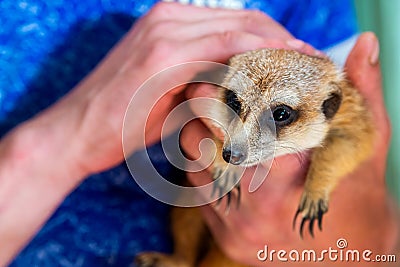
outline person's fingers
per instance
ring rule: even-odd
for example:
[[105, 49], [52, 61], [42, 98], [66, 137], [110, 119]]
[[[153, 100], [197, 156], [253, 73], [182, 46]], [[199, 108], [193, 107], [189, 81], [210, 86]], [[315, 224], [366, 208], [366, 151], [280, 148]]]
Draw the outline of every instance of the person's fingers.
[[[211, 181], [211, 173], [210, 175], [212, 169], [211, 165], [214, 159], [215, 155], [215, 146], [211, 145], [212, 139], [212, 135], [209, 131], [200, 120], [196, 119], [191, 121], [181, 130], [180, 135], [180, 145], [189, 161], [193, 161], [188, 164], [197, 164], [192, 166], [196, 168], [197, 170], [200, 166], [206, 172], [208, 172], [205, 177], [208, 181], [202, 181], [198, 180], [192, 182], [194, 186], [198, 186], [202, 185]], [[208, 144], [201, 144], [203, 140], [207, 140]], [[191, 165], [186, 167], [191, 168]]]
[[355, 45], [348, 58], [345, 66], [348, 77], [363, 96], [368, 106], [372, 113], [373, 119], [376, 126], [378, 138], [378, 143], [379, 149], [387, 149], [390, 137], [390, 124], [386, 110], [383, 97], [381, 73], [379, 63], [379, 44], [378, 40], [374, 34], [370, 32], [362, 34]]
[[[214, 62], [225, 63], [231, 57], [236, 54], [242, 53], [249, 50], [254, 50], [266, 47], [282, 48], [288, 45], [284, 41], [277, 39], [266, 39], [250, 33], [237, 31], [228, 32], [213, 34], [185, 41], [163, 38], [149, 41], [150, 45], [146, 48], [146, 53], [137, 56], [136, 61], [140, 61], [142, 66], [146, 67], [147, 73], [147, 77], [173, 66], [181, 65], [185, 63], [200, 61], [205, 62]], [[182, 69], [185, 66], [180, 66], [184, 73], [176, 77], [169, 77], [169, 80], [186, 79], [186, 83], [189, 78], [194, 76], [193, 70], [202, 71], [206, 70], [193, 68], [187, 69]], [[197, 67], [203, 67], [207, 64], [196, 64]], [[191, 67], [195, 67], [192, 63]]]
[[[181, 147], [185, 152], [187, 156], [190, 160], [196, 160], [202, 156], [202, 151], [199, 150], [199, 145], [201, 141], [207, 138], [211, 138], [212, 136], [206, 127], [202, 123], [200, 120], [193, 120], [187, 123], [180, 133], [180, 139]], [[207, 151], [210, 152], [212, 151]]]
[[[225, 32], [215, 33], [206, 36], [202, 36], [196, 39], [189, 40], [182, 45], [182, 49], [181, 56], [193, 60], [209, 60], [224, 63], [231, 57], [237, 54], [243, 53], [250, 50], [254, 50], [264, 48], [271, 48], [293, 50], [314, 56], [322, 56], [322, 53], [300, 40], [295, 39], [285, 40], [277, 38], [264, 38], [251, 33], [238, 31], [229, 31]], [[210, 49], [211, 46], [214, 49]]]
[[[282, 26], [266, 14], [257, 10], [252, 10], [217, 8], [198, 7], [193, 5], [184, 5], [177, 3], [164, 3], [160, 2], [153, 7], [145, 17], [150, 22], [168, 21], [173, 20], [187, 23], [211, 21], [222, 18], [234, 18], [249, 27], [251, 26], [255, 28], [261, 28], [260, 25], [273, 24], [277, 26], [273, 29], [260, 30], [266, 33], [268, 30], [277, 34], [283, 38], [289, 38], [293, 36]], [[217, 28], [222, 25], [216, 24], [211, 25], [212, 28]]]
[[[183, 21], [173, 19], [165, 21], [162, 20], [153, 24], [151, 28], [147, 32], [150, 36], [159, 37], [165, 35], [165, 32], [169, 32], [168, 37], [172, 39], [184, 39], [186, 40], [216, 33], [222, 33], [232, 31], [241, 31], [255, 34], [261, 37], [288, 40], [294, 39], [294, 37], [285, 29], [282, 26], [265, 15], [261, 14], [256, 11], [245, 16], [238, 16], [235, 14], [225, 17], [213, 17], [206, 20]], [[169, 29], [174, 29], [174, 31], [170, 31]]]
[[318, 50], [309, 44], [301, 40], [297, 39], [292, 39], [290, 40], [286, 40], [285, 45], [286, 46], [281, 47], [281, 48], [289, 50], [294, 50], [300, 53], [301, 53], [312, 56], [322, 57], [326, 57], [326, 55], [322, 52]]
[[[218, 98], [218, 90], [221, 90], [216, 85], [204, 83], [199, 83], [188, 87], [185, 92], [185, 96], [190, 100], [195, 100], [192, 101], [190, 106], [192, 111], [211, 132], [213, 136], [217, 137], [219, 140], [223, 140], [224, 134], [222, 130], [217, 126], [219, 122], [218, 122], [213, 118], [216, 114], [212, 114], [212, 105], [216, 105], [216, 102]], [[202, 99], [202, 102], [197, 102], [196, 99]]]
[[267, 46], [276, 47], [282, 46], [283, 41], [277, 40], [267, 40], [259, 36], [250, 33], [238, 31], [230, 31], [215, 34], [214, 33], [206, 36], [202, 36], [183, 43], [179, 55], [183, 58], [194, 61], [199, 60], [206, 60], [224, 63], [231, 57], [236, 54], [242, 53], [249, 50], [259, 49]]

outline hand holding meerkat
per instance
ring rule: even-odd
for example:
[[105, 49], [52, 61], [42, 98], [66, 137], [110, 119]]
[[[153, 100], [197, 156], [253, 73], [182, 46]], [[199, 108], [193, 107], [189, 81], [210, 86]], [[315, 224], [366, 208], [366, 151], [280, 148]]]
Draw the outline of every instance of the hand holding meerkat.
[[[294, 51], [275, 49], [264, 49], [233, 56], [228, 64], [233, 68], [226, 74], [223, 84], [219, 90], [219, 99], [226, 104], [222, 110], [220, 106], [215, 106], [211, 111], [217, 121], [229, 128], [229, 135], [222, 141], [217, 141], [218, 153], [213, 166], [213, 178], [231, 179], [236, 174], [225, 171], [228, 164], [243, 166], [251, 166], [278, 156], [312, 150], [311, 161], [308, 171], [304, 188], [295, 217], [301, 216], [300, 229], [301, 236], [306, 222], [312, 235], [315, 221], [322, 230], [322, 216], [328, 211], [329, 197], [342, 177], [351, 172], [372, 153], [372, 142], [374, 133], [370, 114], [362, 98], [346, 79], [345, 75], [327, 58], [307, 56]], [[178, 208], [173, 211], [173, 231], [175, 239], [175, 253], [172, 257], [156, 253], [143, 253], [136, 260], [139, 266], [164, 266], [168, 267], [179, 266], [195, 266], [199, 260], [200, 243], [207, 243], [208, 251], [207, 266], [241, 266], [231, 262], [220, 253], [212, 242], [203, 242], [207, 231], [196, 208], [183, 209]], [[232, 117], [232, 111], [236, 114], [240, 121]], [[243, 82], [243, 75], [252, 82]], [[275, 152], [271, 153], [271, 147], [275, 147]], [[272, 137], [274, 130], [277, 134]]]
[[[230, 127], [229, 136], [221, 145], [220, 155], [214, 164], [217, 173], [228, 163], [245, 166], [252, 166], [260, 162], [282, 155], [301, 152], [312, 149], [311, 163], [308, 172], [304, 190], [295, 219], [299, 214], [302, 218], [300, 232], [301, 234], [305, 223], [308, 219], [310, 232], [313, 233], [313, 225], [316, 219], [320, 229], [323, 215], [328, 209], [329, 196], [341, 178], [350, 172], [372, 153], [373, 128], [370, 115], [362, 98], [346, 79], [343, 73], [328, 58], [314, 57], [287, 50], [263, 49], [234, 56], [230, 61], [230, 65], [234, 70], [227, 74], [223, 87], [219, 93], [220, 100], [227, 104], [226, 110], [216, 109], [212, 111], [216, 120]], [[228, 114], [230, 108], [241, 118], [241, 124], [233, 125]], [[247, 85], [239, 76], [243, 75], [251, 81], [251, 85]], [[268, 120], [274, 123], [273, 127], [261, 122], [266, 120], [265, 116], [269, 116]], [[275, 139], [268, 134], [274, 126], [276, 133]], [[271, 148], [275, 148], [275, 152], [271, 154]], [[244, 135], [249, 140], [243, 140]]]

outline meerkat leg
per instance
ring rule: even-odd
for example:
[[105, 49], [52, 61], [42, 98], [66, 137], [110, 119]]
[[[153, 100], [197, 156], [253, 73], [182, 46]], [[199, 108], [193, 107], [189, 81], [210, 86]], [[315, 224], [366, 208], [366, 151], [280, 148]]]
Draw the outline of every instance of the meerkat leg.
[[315, 220], [322, 231], [322, 217], [328, 210], [328, 204], [330, 195], [340, 180], [347, 174], [351, 172], [364, 160], [372, 153], [371, 145], [372, 141], [369, 131], [361, 132], [358, 136], [349, 132], [342, 135], [328, 136], [323, 147], [316, 148], [313, 153], [309, 170], [307, 176], [304, 189], [297, 212], [294, 219], [294, 226], [298, 215], [301, 215], [302, 219], [300, 226], [300, 235], [303, 236], [303, 228], [306, 221], [309, 221], [309, 231], [313, 237], [313, 228]]
[[199, 208], [185, 208], [177, 207], [172, 210], [171, 218], [172, 216], [172, 231], [174, 243], [174, 252], [172, 255], [155, 252], [147, 252], [139, 254], [135, 259], [136, 266], [141, 267], [192, 267], [196, 266], [197, 262], [209, 245], [210, 236], [205, 224], [201, 216]]

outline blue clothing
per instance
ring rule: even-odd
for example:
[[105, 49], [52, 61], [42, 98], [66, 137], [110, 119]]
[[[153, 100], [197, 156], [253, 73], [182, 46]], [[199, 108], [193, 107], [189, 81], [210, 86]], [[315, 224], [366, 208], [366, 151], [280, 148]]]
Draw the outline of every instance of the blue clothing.
[[[152, 0], [137, 1], [121, 0], [56, 0], [52, 1], [36, 0], [1, 0], [0, 8], [0, 136], [19, 123], [31, 117], [60, 98], [78, 83], [101, 59], [106, 53], [129, 29], [135, 19], [147, 12], [156, 1]], [[45, 266], [97, 266], [129, 266], [136, 253], [145, 250], [171, 251], [171, 240], [168, 227], [168, 217], [169, 207], [153, 199], [141, 190], [130, 176], [124, 163], [112, 170], [90, 177], [67, 198], [52, 217], [26, 248], [20, 254], [11, 265], [12, 267]], [[352, 36], [356, 31], [353, 6], [350, 0], [286, 0], [268, 0], [262, 1], [236, 0], [243, 8], [256, 9], [264, 11], [280, 22], [295, 36], [308, 42], [318, 48], [325, 48]], [[173, 170], [162, 153], [159, 144], [149, 149], [154, 163], [163, 175], [171, 177]], [[212, 1], [223, 5], [227, 0]], [[206, 4], [210, 1], [200, 1]]]

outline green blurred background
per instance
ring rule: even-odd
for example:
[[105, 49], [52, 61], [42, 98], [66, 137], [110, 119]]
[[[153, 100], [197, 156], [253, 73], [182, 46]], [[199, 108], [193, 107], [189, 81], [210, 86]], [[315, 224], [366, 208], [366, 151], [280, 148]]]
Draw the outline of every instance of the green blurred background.
[[400, 0], [354, 0], [355, 4], [357, 17], [359, 22], [359, 27], [361, 31], [372, 31], [376, 33], [380, 41], [380, 55], [383, 78], [384, 92], [386, 104], [391, 119], [392, 127], [392, 137], [387, 169], [387, 177], [388, 185], [392, 193], [396, 196], [399, 203], [400, 203], [400, 108], [400, 29]]

